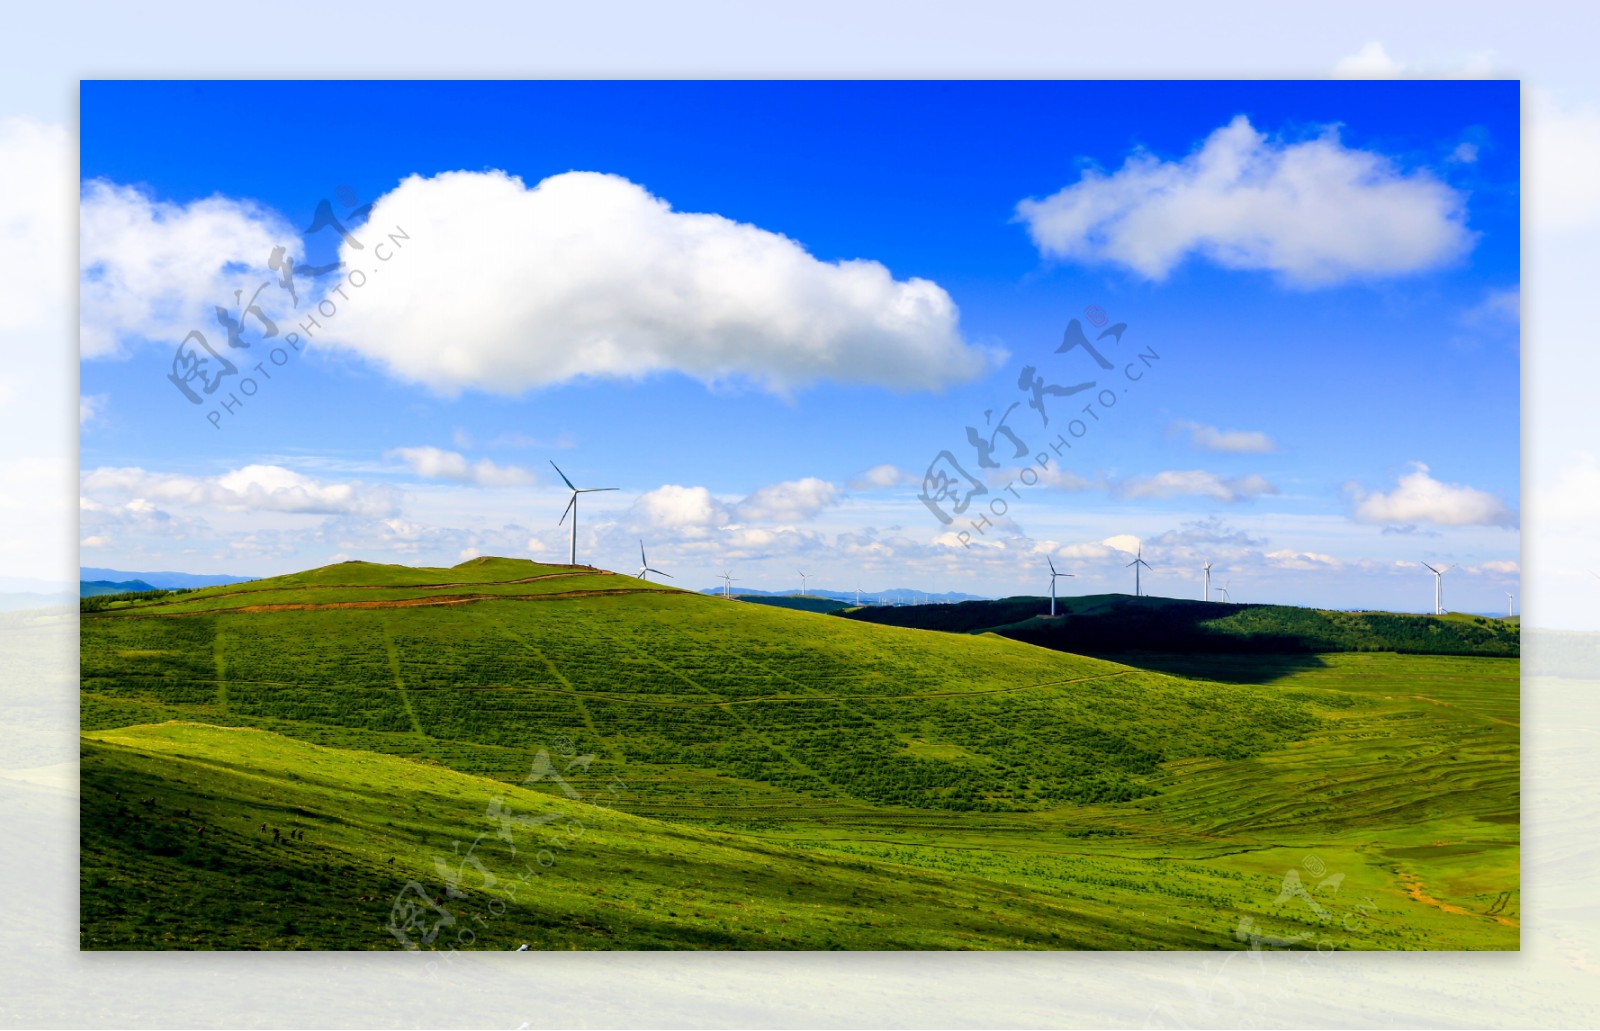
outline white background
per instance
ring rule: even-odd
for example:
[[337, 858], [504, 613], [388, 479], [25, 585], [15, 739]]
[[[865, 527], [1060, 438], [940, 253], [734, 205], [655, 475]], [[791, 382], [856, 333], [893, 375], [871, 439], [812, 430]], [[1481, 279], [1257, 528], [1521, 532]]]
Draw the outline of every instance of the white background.
[[[0, 620], [0, 858], [5, 969], [0, 1024], [37, 1027], [1000, 1026], [1595, 1026], [1600, 1023], [1600, 856], [1595, 846], [1600, 684], [1531, 678], [1524, 683], [1523, 952], [1510, 954], [1013, 954], [573, 954], [476, 954], [433, 977], [410, 954], [78, 954], [76, 883], [76, 615]], [[1270, 4], [814, 3], [758, 9], [748, 4], [495, 4], [265, 4], [13, 5], [0, 20], [0, 117], [23, 115], [75, 135], [79, 78], [465, 77], [1324, 77], [1363, 50], [1368, 70], [1426, 76], [1495, 74], [1525, 82], [1524, 612], [1529, 626], [1599, 630], [1600, 486], [1594, 314], [1600, 232], [1600, 16], [1593, 5], [1348, 3], [1319, 10]], [[0, 218], [0, 574], [73, 582], [76, 578], [76, 161], [28, 209], [60, 223], [59, 246], [25, 246]], [[303, 139], [273, 141], [269, 161], [315, 161], [318, 139], [360, 112], [306, 111]], [[0, 191], [29, 177], [15, 164], [0, 167]], [[1528, 666], [1537, 666], [1538, 634], [1530, 634]]]

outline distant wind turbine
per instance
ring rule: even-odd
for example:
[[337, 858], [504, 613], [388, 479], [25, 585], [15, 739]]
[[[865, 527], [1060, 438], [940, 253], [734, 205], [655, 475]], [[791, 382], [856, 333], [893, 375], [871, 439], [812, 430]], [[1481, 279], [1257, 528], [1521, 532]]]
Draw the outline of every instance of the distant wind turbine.
[[645, 549], [642, 540], [640, 540], [641, 558], [641, 570], [637, 577], [642, 580], [648, 580], [647, 574], [652, 572], [665, 577], [672, 578], [671, 574], [667, 574], [648, 565], [648, 561], [645, 555]]
[[855, 590], [855, 603], [856, 607], [860, 607], [861, 603], [861, 587], [858, 579], [857, 586]]
[[1420, 563], [1426, 567], [1435, 576], [1436, 582], [1436, 606], [1435, 615], [1443, 615], [1442, 602], [1442, 576], [1454, 566], [1438, 569], [1425, 562]]
[[1148, 564], [1142, 558], [1142, 543], [1139, 547], [1135, 560], [1126, 565], [1135, 568], [1136, 578], [1136, 597], [1141, 596], [1142, 590], [1140, 580], [1140, 567], [1150, 568]]
[[1060, 573], [1056, 571], [1051, 558], [1047, 555], [1047, 562], [1049, 566], [1051, 578], [1050, 583], [1050, 616], [1055, 618], [1056, 612], [1056, 580], [1061, 577], [1072, 577], [1076, 574], [1066, 573]]
[[1211, 560], [1206, 560], [1203, 566], [1204, 576], [1204, 600], [1209, 602], [1210, 598], [1209, 577], [1212, 566]]
[[1506, 596], [1508, 601], [1508, 608], [1507, 617], [1511, 618], [1514, 614], [1513, 602], [1514, 596], [1512, 592], [1506, 592]]
[[551, 461], [552, 466], [572, 492], [571, 499], [558, 524], [564, 523], [569, 512], [572, 516], [571, 557], [571, 564], [576, 566], [576, 546], [578, 530], [577, 515], [577, 508], [578, 496], [583, 493], [611, 491], [620, 489], [615, 487], [582, 489], [576, 488], [555, 463]]
[[797, 570], [802, 579], [801, 592], [801, 596], [806, 596], [806, 582], [808, 578], [808, 574], [806, 574], [802, 571]]
[[724, 580], [724, 599], [731, 599], [731, 582], [735, 582], [737, 578], [731, 578], [731, 571], [725, 571], [720, 578]]
[[1231, 578], [1223, 587], [1219, 588], [1219, 592], [1223, 595], [1223, 604], [1230, 604], [1229, 586], [1231, 585]]

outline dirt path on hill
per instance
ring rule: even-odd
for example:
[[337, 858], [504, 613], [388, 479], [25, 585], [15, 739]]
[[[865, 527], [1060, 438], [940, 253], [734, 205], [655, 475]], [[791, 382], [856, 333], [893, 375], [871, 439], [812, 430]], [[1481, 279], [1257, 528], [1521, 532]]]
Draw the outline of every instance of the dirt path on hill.
[[[207, 599], [234, 597], [280, 590], [429, 590], [451, 588], [485, 588], [491, 586], [514, 585], [559, 578], [605, 575], [616, 575], [596, 568], [588, 568], [538, 575], [506, 581], [480, 581], [425, 584], [318, 584], [286, 585], [250, 590], [237, 590], [205, 595]], [[187, 599], [181, 596], [170, 601], [157, 601], [151, 608], [181, 603]]]
[[523, 595], [507, 594], [463, 594], [410, 599], [313, 603], [270, 603], [218, 609], [194, 609], [176, 612], [117, 612], [107, 614], [109, 618], [177, 618], [187, 616], [224, 615], [235, 613], [256, 613], [350, 609], [390, 609], [462, 605], [483, 601], [550, 601], [577, 598], [643, 593], [664, 593], [662, 588], [618, 588], [606, 590], [584, 590]]

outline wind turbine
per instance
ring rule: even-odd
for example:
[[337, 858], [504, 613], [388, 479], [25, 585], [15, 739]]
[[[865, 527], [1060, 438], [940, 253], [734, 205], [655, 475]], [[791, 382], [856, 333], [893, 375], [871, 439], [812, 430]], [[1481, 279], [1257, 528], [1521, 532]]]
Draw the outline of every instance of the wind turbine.
[[1062, 577], [1072, 577], [1076, 574], [1066, 573], [1060, 573], [1056, 571], [1053, 565], [1053, 560], [1047, 555], [1047, 562], [1049, 566], [1051, 575], [1050, 588], [1050, 599], [1051, 603], [1050, 612], [1050, 617], [1055, 617], [1056, 613], [1056, 579]]
[[646, 574], [652, 572], [665, 577], [672, 578], [671, 575], [650, 567], [646, 558], [644, 546], [640, 539], [641, 559], [642, 566], [638, 578], [642, 580], [648, 580]]
[[731, 582], [735, 582], [736, 578], [731, 577], [731, 571], [725, 570], [724, 574], [719, 577], [724, 580], [724, 599], [731, 599]]
[[1141, 596], [1140, 572], [1139, 566], [1150, 567], [1142, 558], [1142, 543], [1139, 547], [1135, 560], [1126, 565], [1135, 568], [1136, 576], [1136, 597]]
[[797, 570], [802, 579], [801, 597], [805, 596], [806, 592], [806, 582], [808, 578], [808, 574], [806, 574], [802, 571]]
[[1508, 591], [1506, 595], [1508, 602], [1508, 607], [1507, 618], [1511, 618], [1514, 614], [1513, 605], [1513, 600], [1514, 596], [1513, 593]]
[[859, 608], [861, 604], [861, 589], [859, 581], [855, 590], [855, 605]]
[[1209, 575], [1212, 568], [1212, 564], [1210, 560], [1206, 560], [1203, 566], [1204, 576], [1204, 600], [1209, 602], [1210, 598]]
[[1436, 577], [1436, 615], [1442, 615], [1442, 576], [1446, 572], [1455, 567], [1451, 566], [1441, 570], [1434, 567], [1425, 562], [1420, 563], [1426, 567]]
[[1229, 587], [1231, 584], [1231, 577], [1227, 584], [1220, 588], [1219, 591], [1222, 595], [1224, 604], [1231, 604], [1229, 592]]
[[577, 508], [578, 496], [582, 493], [612, 491], [620, 489], [616, 487], [577, 489], [552, 460], [551, 465], [573, 493], [566, 510], [557, 525], [565, 522], [566, 516], [570, 511], [573, 521], [571, 543], [571, 564], [576, 566], [576, 545], [578, 529], [577, 520]]

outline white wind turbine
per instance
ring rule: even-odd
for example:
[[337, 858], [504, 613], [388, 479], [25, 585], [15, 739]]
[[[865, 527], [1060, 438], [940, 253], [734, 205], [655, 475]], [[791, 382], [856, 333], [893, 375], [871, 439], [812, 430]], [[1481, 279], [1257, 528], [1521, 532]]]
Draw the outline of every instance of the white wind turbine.
[[578, 529], [577, 520], [577, 508], [578, 496], [583, 493], [610, 491], [619, 490], [615, 487], [579, 489], [575, 487], [555, 463], [551, 461], [552, 466], [572, 492], [571, 499], [558, 524], [564, 523], [569, 512], [572, 516], [573, 523], [571, 541], [571, 564], [576, 566], [576, 545]]
[[724, 580], [724, 599], [731, 599], [731, 583], [736, 581], [737, 578], [731, 577], [731, 571], [726, 569], [720, 578]]
[[1436, 580], [1436, 606], [1435, 615], [1443, 615], [1442, 602], [1442, 576], [1455, 566], [1446, 567], [1445, 569], [1439, 569], [1432, 566], [1425, 562], [1420, 563], [1431, 572], [1432, 572]]
[[858, 579], [857, 586], [855, 590], [855, 605], [859, 608], [861, 604], [861, 587]]
[[641, 558], [641, 569], [638, 578], [642, 580], [648, 580], [647, 574], [652, 572], [665, 577], [672, 578], [671, 574], [667, 574], [648, 565], [648, 561], [645, 555], [645, 549], [642, 540], [640, 540]]
[[802, 597], [806, 595], [806, 583], [808, 578], [808, 574], [806, 574], [802, 571], [797, 570], [802, 579], [801, 592]]
[[1135, 568], [1136, 578], [1136, 597], [1141, 596], [1142, 591], [1140, 579], [1140, 567], [1150, 568], [1148, 564], [1142, 558], [1142, 544], [1140, 544], [1136, 559], [1126, 565]]
[[1219, 588], [1219, 592], [1223, 595], [1223, 604], [1231, 604], [1229, 592], [1229, 587], [1231, 584], [1231, 577], [1225, 586]]
[[1204, 576], [1204, 600], [1209, 602], [1210, 598], [1210, 594], [1209, 581], [1212, 564], [1210, 560], [1206, 560], [1203, 566]]
[[1072, 577], [1076, 574], [1066, 573], [1061, 573], [1056, 571], [1051, 558], [1047, 555], [1047, 562], [1049, 566], [1051, 578], [1050, 583], [1050, 616], [1054, 617], [1056, 613], [1056, 579], [1063, 577]]
[[1513, 605], [1514, 597], [1513, 593], [1508, 591], [1506, 595], [1508, 602], [1508, 608], [1507, 617], [1510, 618], [1514, 615], [1514, 609]]

